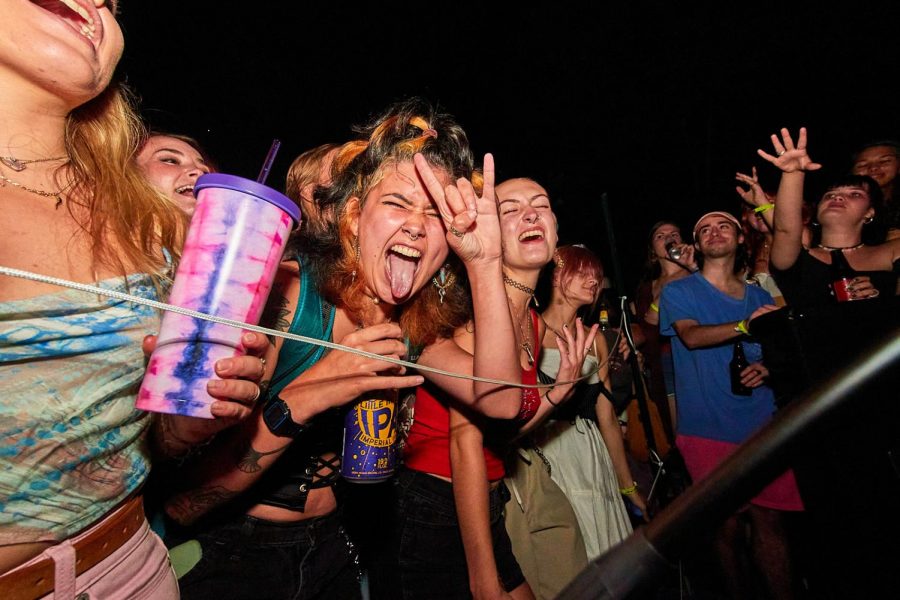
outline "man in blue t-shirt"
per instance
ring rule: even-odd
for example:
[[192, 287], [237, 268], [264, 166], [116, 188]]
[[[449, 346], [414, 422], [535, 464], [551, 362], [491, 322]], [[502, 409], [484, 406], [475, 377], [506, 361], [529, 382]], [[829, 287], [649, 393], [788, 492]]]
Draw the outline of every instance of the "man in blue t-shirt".
[[[746, 283], [741, 276], [742, 266], [736, 264], [739, 246], [743, 241], [740, 222], [729, 213], [716, 211], [706, 214], [697, 221], [693, 231], [696, 248], [703, 257], [703, 268], [692, 275], [670, 283], [663, 289], [660, 302], [660, 333], [672, 337], [677, 409], [677, 445], [695, 482], [704, 478], [745, 439], [770, 420], [775, 408], [773, 392], [763, 383], [769, 372], [762, 362], [761, 347], [749, 339], [747, 325], [753, 318], [777, 308], [768, 292]], [[766, 557], [766, 564], [757, 564], [774, 598], [790, 597], [791, 582], [788, 552], [780, 521], [780, 510], [803, 510], [792, 475], [789, 471], [761, 492], [743, 513], [729, 518], [717, 534], [716, 547], [732, 597], [744, 597], [754, 586], [749, 574], [741, 574], [740, 539], [744, 529], [739, 519], [747, 516], [754, 531], [751, 537], [754, 548], [753, 556]], [[742, 346], [749, 364], [740, 374], [741, 383], [752, 391], [749, 396], [733, 394], [729, 365], [737, 342]]]

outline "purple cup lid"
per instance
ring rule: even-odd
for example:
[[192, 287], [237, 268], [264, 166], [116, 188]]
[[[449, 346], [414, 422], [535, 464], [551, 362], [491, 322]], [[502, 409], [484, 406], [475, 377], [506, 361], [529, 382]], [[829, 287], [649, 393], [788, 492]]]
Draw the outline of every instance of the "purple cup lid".
[[197, 180], [194, 187], [195, 194], [205, 188], [224, 188], [248, 194], [270, 203], [276, 206], [288, 214], [295, 221], [295, 226], [300, 223], [300, 209], [292, 200], [283, 194], [267, 186], [254, 181], [237, 176], [220, 173], [211, 173], [200, 176]]

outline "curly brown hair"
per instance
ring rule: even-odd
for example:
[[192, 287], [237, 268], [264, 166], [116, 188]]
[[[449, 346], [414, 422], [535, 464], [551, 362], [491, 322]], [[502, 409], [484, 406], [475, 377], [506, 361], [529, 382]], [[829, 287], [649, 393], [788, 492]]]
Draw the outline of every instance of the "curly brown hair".
[[[362, 292], [366, 282], [353, 276], [357, 266], [356, 241], [352, 226], [355, 215], [362, 209], [368, 192], [383, 179], [387, 167], [413, 159], [420, 152], [431, 165], [446, 172], [452, 179], [473, 177], [474, 161], [466, 133], [454, 119], [417, 97], [393, 105], [368, 125], [355, 129], [360, 138], [340, 147], [332, 161], [332, 185], [316, 189], [315, 197], [320, 209], [332, 215], [321, 231], [308, 231], [305, 256], [324, 297], [334, 304], [342, 305], [355, 315], [361, 315], [368, 300]], [[458, 260], [452, 257], [447, 261], [457, 283], [449, 288], [442, 304], [436, 285], [427, 285], [404, 304], [399, 323], [412, 344], [419, 345], [450, 335], [455, 327], [465, 322], [469, 312], [468, 294], [464, 284], [464, 272]]]

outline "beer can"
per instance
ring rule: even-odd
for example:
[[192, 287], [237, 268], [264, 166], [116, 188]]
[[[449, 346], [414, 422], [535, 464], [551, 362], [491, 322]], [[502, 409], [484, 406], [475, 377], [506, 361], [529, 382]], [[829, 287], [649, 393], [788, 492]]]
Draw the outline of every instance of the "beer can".
[[397, 459], [397, 407], [396, 394], [389, 398], [370, 398], [358, 402], [348, 410], [345, 418], [341, 474], [346, 480], [359, 483], [374, 483], [389, 479], [395, 470]]

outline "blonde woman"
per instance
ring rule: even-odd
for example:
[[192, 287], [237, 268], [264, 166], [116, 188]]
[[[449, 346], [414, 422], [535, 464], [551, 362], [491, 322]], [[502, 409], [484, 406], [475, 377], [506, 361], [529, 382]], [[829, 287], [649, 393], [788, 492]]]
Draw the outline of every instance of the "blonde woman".
[[[73, 598], [83, 592], [94, 597], [134, 597], [139, 593], [156, 598], [178, 597], [165, 549], [144, 520], [140, 490], [150, 468], [148, 434], [152, 419], [134, 408], [134, 398], [144, 370], [143, 337], [158, 330], [159, 314], [125, 302], [0, 276], [0, 451], [3, 459], [0, 490], [0, 596]], [[183, 215], [145, 181], [132, 160], [144, 133], [121, 87], [108, 85], [123, 48], [122, 35], [111, 8], [105, 1], [56, 3], [4, 2], [0, 8], [0, 247], [1, 265], [157, 298], [172, 260], [177, 260], [185, 224]], [[214, 421], [170, 417], [158, 420], [155, 441], [163, 454], [182, 454], [249, 409], [238, 401], [213, 404]], [[248, 403], [260, 393], [252, 381], [227, 380], [209, 392], [220, 398], [233, 398]], [[224, 376], [262, 376], [261, 360], [252, 356], [218, 363], [217, 372]]]

